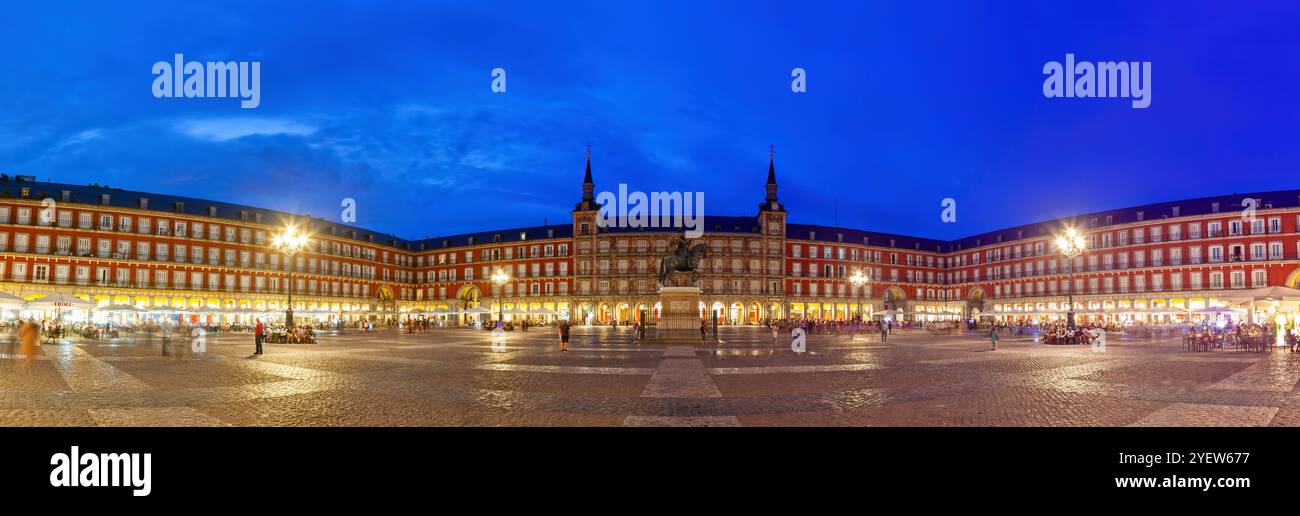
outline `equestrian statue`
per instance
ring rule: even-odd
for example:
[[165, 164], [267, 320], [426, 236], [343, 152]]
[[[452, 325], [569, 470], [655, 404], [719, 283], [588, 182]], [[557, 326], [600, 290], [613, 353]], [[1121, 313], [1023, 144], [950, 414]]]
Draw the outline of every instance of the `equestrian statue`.
[[672, 280], [672, 286], [679, 286], [673, 272], [690, 273], [689, 280], [689, 285], [697, 282], [699, 278], [699, 268], [701, 260], [708, 257], [708, 246], [703, 242], [692, 245], [684, 236], [677, 236], [670, 245], [670, 252], [661, 259], [659, 271], [659, 283], [663, 286], [668, 286], [668, 281]]

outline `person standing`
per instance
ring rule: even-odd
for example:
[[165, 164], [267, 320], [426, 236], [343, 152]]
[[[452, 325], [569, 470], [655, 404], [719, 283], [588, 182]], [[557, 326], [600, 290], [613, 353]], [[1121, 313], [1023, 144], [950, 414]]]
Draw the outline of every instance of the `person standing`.
[[260, 318], [257, 317], [255, 327], [255, 342], [256, 346], [255, 355], [263, 355], [262, 343], [263, 345], [265, 327]]
[[997, 342], [998, 336], [996, 327], [993, 327], [990, 332], [990, 337], [992, 344], [991, 350], [996, 351], [997, 349]]
[[705, 320], [701, 320], [700, 326], [700, 330], [701, 340], [703, 341], [707, 340], [707, 332]]
[[887, 321], [882, 321], [880, 325], [881, 341], [883, 343], [887, 341], [888, 330], [889, 322]]
[[567, 352], [567, 348], [570, 334], [570, 326], [567, 320], [562, 320], [558, 326], [560, 338], [560, 350], [563, 352]]

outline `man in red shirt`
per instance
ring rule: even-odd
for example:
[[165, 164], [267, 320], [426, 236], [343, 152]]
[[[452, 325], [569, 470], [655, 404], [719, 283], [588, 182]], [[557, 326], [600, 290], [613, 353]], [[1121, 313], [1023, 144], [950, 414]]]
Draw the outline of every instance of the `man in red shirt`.
[[256, 348], [255, 355], [260, 355], [263, 353], [262, 349], [262, 345], [264, 337], [264, 326], [260, 318], [257, 317], [255, 327], [255, 338]]

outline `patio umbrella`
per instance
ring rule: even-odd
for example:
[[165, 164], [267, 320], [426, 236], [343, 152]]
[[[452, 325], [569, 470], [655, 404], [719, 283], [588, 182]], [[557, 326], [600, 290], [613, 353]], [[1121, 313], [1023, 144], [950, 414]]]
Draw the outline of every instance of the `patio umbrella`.
[[90, 307], [91, 303], [76, 297], [61, 293], [43, 296], [28, 302], [26, 307], [30, 308], [43, 310], [54, 309], [58, 312], [58, 317], [61, 321], [62, 312], [64, 308], [74, 308], [81, 309]]
[[0, 292], [0, 308], [16, 309], [24, 306], [26, 302], [24, 299], [4, 292]]
[[1272, 286], [1245, 290], [1229, 292], [1219, 297], [1226, 301], [1246, 302], [1251, 301], [1300, 301], [1300, 289], [1278, 286]]
[[102, 307], [94, 308], [94, 310], [98, 312], [119, 313], [139, 313], [144, 311], [132, 305], [124, 304], [114, 304]]
[[1208, 307], [1190, 311], [1193, 313], [1202, 314], [1227, 314], [1238, 313], [1242, 311], [1241, 309], [1226, 307]]

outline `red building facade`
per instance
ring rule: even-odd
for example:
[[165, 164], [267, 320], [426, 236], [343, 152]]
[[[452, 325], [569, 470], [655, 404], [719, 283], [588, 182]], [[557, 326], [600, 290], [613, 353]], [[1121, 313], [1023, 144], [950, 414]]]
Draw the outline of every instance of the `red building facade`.
[[[291, 281], [296, 312], [315, 319], [435, 316], [455, 322], [503, 316], [550, 320], [561, 317], [592, 324], [656, 317], [658, 261], [677, 230], [600, 228], [595, 222], [594, 184], [589, 156], [580, 201], [574, 206], [571, 223], [412, 240], [304, 216], [201, 199], [0, 177], [0, 289], [27, 298], [63, 292], [101, 304], [124, 304], [203, 317], [206, 310], [227, 319], [284, 310]], [[711, 253], [701, 268], [702, 313], [717, 312], [725, 323], [756, 324], [770, 318], [951, 320], [977, 317], [1054, 319], [1064, 312], [1069, 291], [1081, 316], [1125, 320], [1172, 320], [1181, 312], [1211, 305], [1224, 291], [1275, 285], [1295, 286], [1300, 254], [1300, 190], [1184, 200], [1090, 214], [1020, 226], [951, 241], [788, 222], [787, 207], [778, 200], [775, 165], [770, 161], [764, 199], [753, 216], [705, 216], [703, 238]], [[289, 259], [269, 245], [287, 224], [311, 234], [308, 248]], [[1086, 250], [1071, 263], [1061, 256], [1053, 241], [1065, 228], [1076, 228], [1087, 240]]]

